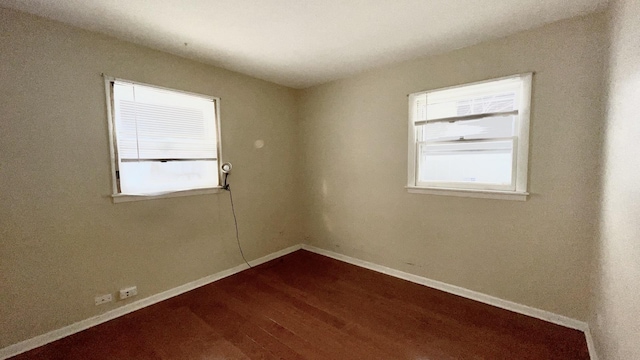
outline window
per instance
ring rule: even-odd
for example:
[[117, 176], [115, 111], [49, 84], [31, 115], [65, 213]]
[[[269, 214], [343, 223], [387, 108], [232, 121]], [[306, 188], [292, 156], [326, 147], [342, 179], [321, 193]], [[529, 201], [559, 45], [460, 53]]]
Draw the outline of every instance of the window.
[[409, 99], [409, 158], [408, 189], [413, 192], [420, 192], [455, 195], [474, 194], [494, 194], [515, 196], [521, 200], [526, 200], [528, 152], [529, 116], [532, 73], [448, 88], [410, 94]]
[[199, 189], [211, 189], [219, 186], [220, 178], [218, 170], [219, 148], [219, 128], [218, 124], [219, 102], [217, 98], [161, 88], [118, 79], [106, 78], [113, 165], [114, 197], [129, 195], [140, 196], [156, 196], [169, 193]]

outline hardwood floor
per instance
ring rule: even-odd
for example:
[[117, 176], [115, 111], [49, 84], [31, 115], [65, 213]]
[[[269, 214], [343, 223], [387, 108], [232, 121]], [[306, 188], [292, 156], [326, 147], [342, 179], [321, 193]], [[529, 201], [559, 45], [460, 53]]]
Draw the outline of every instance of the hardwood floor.
[[420, 359], [424, 360], [449, 359], [590, 359], [583, 333], [374, 272], [301, 250], [292, 254], [76, 334], [13, 358], [13, 360], [32, 359]]

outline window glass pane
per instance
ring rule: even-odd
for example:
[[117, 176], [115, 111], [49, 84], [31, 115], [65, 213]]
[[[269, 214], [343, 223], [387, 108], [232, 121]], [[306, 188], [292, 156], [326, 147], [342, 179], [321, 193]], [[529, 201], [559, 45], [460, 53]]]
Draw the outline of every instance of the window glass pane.
[[519, 97], [521, 85], [520, 79], [509, 79], [459, 87], [431, 92], [427, 93], [426, 116], [426, 120], [431, 120], [443, 118], [499, 112], [505, 112], [519, 109]]
[[501, 93], [469, 98], [461, 101], [456, 101], [456, 108], [457, 116], [461, 116], [479, 114], [510, 111], [515, 110], [516, 106], [515, 101], [515, 92], [509, 92], [505, 93]]
[[479, 139], [496, 138], [511, 137], [515, 135], [515, 116], [492, 117], [474, 120], [451, 122], [437, 122], [427, 123], [417, 127], [418, 131], [418, 141], [437, 141], [456, 140], [462, 137], [465, 139]]
[[432, 182], [447, 183], [489, 184], [505, 186], [512, 185], [513, 140], [507, 141], [492, 141], [437, 144], [419, 143], [418, 148], [418, 181], [424, 183]]
[[218, 173], [218, 161], [169, 161], [165, 162], [147, 161], [140, 162], [122, 162], [119, 164], [121, 192], [125, 194], [148, 194], [204, 188], [209, 188], [219, 186]]

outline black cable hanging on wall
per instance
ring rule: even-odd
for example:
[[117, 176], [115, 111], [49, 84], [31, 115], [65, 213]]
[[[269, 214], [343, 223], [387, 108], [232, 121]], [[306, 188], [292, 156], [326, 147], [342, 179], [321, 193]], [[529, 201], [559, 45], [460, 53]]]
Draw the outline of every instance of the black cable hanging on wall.
[[253, 268], [246, 259], [239, 238], [239, 234], [237, 218], [234, 205], [232, 193], [230, 186], [227, 181], [228, 176], [231, 171], [232, 167], [231, 163], [226, 162], [221, 165], [221, 170], [224, 175], [224, 184], [222, 188], [227, 191], [228, 191], [230, 196], [230, 200], [234, 221], [236, 238], [238, 247], [242, 258], [249, 268]]

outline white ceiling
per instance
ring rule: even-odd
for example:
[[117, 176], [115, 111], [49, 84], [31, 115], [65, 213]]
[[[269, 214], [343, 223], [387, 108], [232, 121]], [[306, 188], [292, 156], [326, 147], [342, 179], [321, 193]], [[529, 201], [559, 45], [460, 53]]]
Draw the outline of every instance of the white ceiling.
[[17, 9], [116, 37], [153, 48], [296, 88], [302, 88], [344, 77], [375, 67], [458, 48], [562, 19], [603, 9], [607, 0], [0, 0], [0, 6]]

